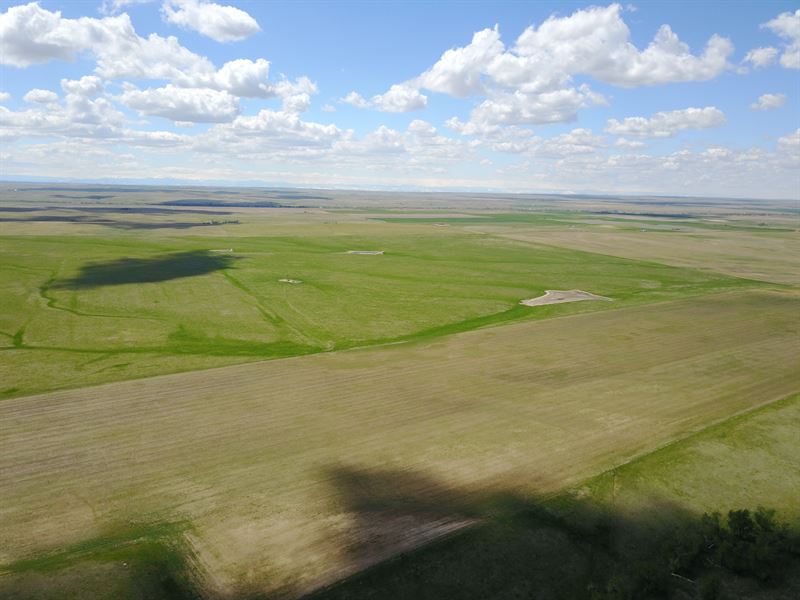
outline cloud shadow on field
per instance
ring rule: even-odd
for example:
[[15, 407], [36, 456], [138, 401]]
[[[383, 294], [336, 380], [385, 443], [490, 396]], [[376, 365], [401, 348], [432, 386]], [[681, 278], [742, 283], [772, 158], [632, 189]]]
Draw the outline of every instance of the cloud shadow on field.
[[13, 217], [0, 217], [0, 223], [71, 223], [93, 225], [100, 225], [116, 229], [131, 230], [181, 229], [237, 224], [235, 221], [218, 222], [212, 221], [203, 222], [181, 221], [159, 221], [145, 222], [115, 219], [92, 218], [84, 216], [41, 215], [27, 218]]
[[136, 207], [120, 206], [23, 206], [5, 206], [0, 203], [0, 213], [18, 213], [62, 211], [93, 213], [126, 214], [168, 215], [185, 214], [212, 215], [228, 215], [233, 214], [229, 211], [223, 211], [203, 209], [182, 209], [162, 208], [150, 206], [140, 206]]
[[150, 258], [123, 258], [105, 262], [97, 262], [84, 265], [75, 277], [55, 282], [50, 289], [61, 289], [74, 290], [116, 285], [161, 282], [176, 279], [203, 275], [228, 268], [234, 263], [236, 257], [226, 254], [216, 254], [203, 250], [196, 250], [162, 255]]

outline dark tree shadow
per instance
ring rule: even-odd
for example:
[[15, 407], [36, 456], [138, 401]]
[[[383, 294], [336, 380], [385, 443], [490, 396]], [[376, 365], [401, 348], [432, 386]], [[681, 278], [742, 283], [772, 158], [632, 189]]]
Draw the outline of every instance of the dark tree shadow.
[[228, 254], [217, 254], [202, 250], [196, 250], [162, 255], [150, 258], [125, 258], [104, 262], [91, 263], [83, 266], [78, 274], [73, 278], [55, 282], [50, 289], [63, 289], [74, 290], [113, 285], [160, 282], [181, 278], [197, 276], [228, 268], [234, 263], [235, 257]]
[[[466, 600], [539, 598], [543, 599], [736, 598], [791, 598], [800, 588], [800, 577], [791, 575], [800, 564], [797, 532], [777, 550], [766, 551], [742, 572], [721, 567], [715, 544], [720, 544], [708, 522], [676, 505], [655, 498], [637, 510], [614, 508], [568, 494], [550, 498], [497, 489], [452, 487], [414, 472], [385, 470], [370, 471], [341, 467], [332, 470], [329, 477], [354, 518], [354, 529], [345, 549], [356, 575], [309, 595], [312, 600], [403, 599], [425, 600], [447, 598]], [[711, 589], [717, 581], [725, 581], [719, 596]], [[408, 536], [418, 536], [417, 547], [407, 541]], [[447, 524], [464, 525], [458, 530]]]

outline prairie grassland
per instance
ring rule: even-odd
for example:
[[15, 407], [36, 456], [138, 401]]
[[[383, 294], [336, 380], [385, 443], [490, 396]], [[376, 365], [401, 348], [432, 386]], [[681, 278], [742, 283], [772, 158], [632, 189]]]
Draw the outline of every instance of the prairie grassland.
[[[382, 223], [362, 214], [273, 209], [268, 212], [231, 208], [228, 216], [197, 214], [107, 213], [99, 223], [84, 221], [14, 221], [0, 222], [0, 354], [0, 398], [269, 358], [279, 358], [353, 347], [434, 337], [494, 324], [615, 308], [764, 284], [713, 273], [523, 242], [451, 228], [435, 228], [425, 223]], [[615, 299], [613, 303], [578, 303], [532, 309], [517, 305], [521, 299], [540, 296], [547, 289], [580, 289]], [[521, 215], [512, 222], [528, 227], [552, 217]], [[385, 249], [382, 256], [349, 255], [352, 249]], [[42, 219], [61, 217], [70, 211], [56, 210], [35, 214]], [[237, 220], [233, 225], [201, 225], [211, 218]], [[281, 279], [302, 279], [302, 284], [287, 286]], [[175, 218], [192, 226], [175, 230]]]
[[[130, 538], [108, 538], [108, 531], [121, 524], [186, 524], [181, 537], [201, 588], [210, 594], [265, 593], [293, 595], [333, 580], [465, 522], [459, 509], [449, 514], [442, 487], [535, 496], [553, 493], [712, 423], [798, 391], [798, 293], [751, 290], [703, 296], [509, 325], [407, 344], [299, 357], [7, 400], [0, 404], [0, 486], [3, 510], [0, 514], [0, 560], [10, 585], [40, 586], [42, 573], [75, 565], [50, 553], [67, 548], [99, 548], [95, 554], [73, 550], [68, 556], [119, 569], [119, 546], [130, 548]], [[388, 469], [421, 476], [408, 479], [409, 493], [437, 507], [436, 512], [403, 513], [404, 478], [393, 484], [401, 498], [389, 514], [358, 513], [351, 502], [360, 485], [357, 473]]]

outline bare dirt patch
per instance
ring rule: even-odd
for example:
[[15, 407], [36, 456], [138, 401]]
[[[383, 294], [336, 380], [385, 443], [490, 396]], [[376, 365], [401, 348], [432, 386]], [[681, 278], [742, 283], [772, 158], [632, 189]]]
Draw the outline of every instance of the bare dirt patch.
[[303, 283], [302, 280], [292, 279], [286, 278], [282, 278], [277, 281], [284, 283], [295, 284], [299, 284]]
[[544, 295], [538, 297], [519, 301], [521, 304], [527, 306], [538, 306], [552, 304], [581, 301], [595, 300], [612, 301], [612, 299], [607, 297], [594, 294], [580, 290], [547, 290]]
[[383, 255], [385, 251], [379, 250], [350, 250], [346, 252], [347, 254], [364, 255]]

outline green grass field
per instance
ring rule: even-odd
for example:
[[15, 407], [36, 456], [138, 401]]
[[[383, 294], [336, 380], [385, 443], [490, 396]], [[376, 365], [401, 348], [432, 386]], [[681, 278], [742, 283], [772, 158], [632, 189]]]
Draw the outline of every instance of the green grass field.
[[[638, 528], [643, 516], [667, 505], [676, 522], [710, 511], [767, 504], [793, 524], [800, 521], [795, 505], [797, 407], [798, 371], [800, 291], [795, 282], [793, 215], [735, 204], [709, 204], [699, 214], [677, 219], [673, 205], [654, 208], [628, 201], [497, 199], [497, 212], [478, 211], [476, 198], [309, 194], [326, 209], [162, 206], [161, 201], [182, 199], [178, 189], [47, 208], [26, 196], [0, 207], [0, 598], [60, 598], [294, 598], [355, 575], [320, 594], [338, 598], [425, 597], [420, 586], [443, 598], [463, 564], [475, 578], [476, 597], [525, 597], [538, 588], [569, 598], [592, 578], [592, 541], [580, 538], [578, 501]], [[547, 290], [579, 289], [614, 299], [533, 307], [518, 304]], [[568, 572], [578, 587], [556, 587], [548, 575]], [[519, 571], [526, 552], [540, 558], [542, 569]], [[739, 580], [727, 583], [735, 593], [756, 589]], [[242, 191], [249, 203], [278, 197]], [[349, 255], [350, 250], [383, 250], [383, 255]], [[378, 563], [408, 552], [400, 562]]]
[[[276, 358], [412, 339], [426, 339], [488, 325], [622, 307], [764, 284], [718, 274], [517, 241], [468, 232], [366, 222], [346, 223], [336, 226], [310, 222], [301, 235], [263, 217], [244, 227], [261, 227], [264, 235], [220, 235], [210, 236], [119, 233], [67, 236], [59, 222], [50, 235], [0, 236], [0, 290], [5, 300], [0, 311], [0, 350], [3, 354], [1, 394], [6, 397], [258, 359]], [[578, 303], [529, 309], [518, 304], [521, 299], [542, 295], [546, 289], [577, 289], [614, 298], [614, 303]], [[352, 249], [381, 249], [385, 255], [371, 256], [346, 254]], [[286, 278], [303, 281], [296, 285], [279, 281]]]

